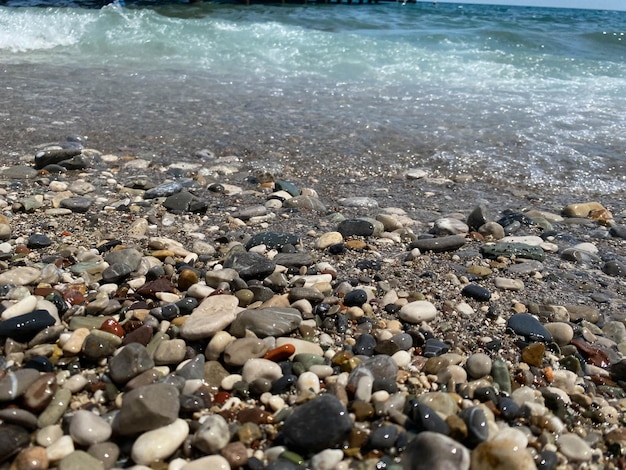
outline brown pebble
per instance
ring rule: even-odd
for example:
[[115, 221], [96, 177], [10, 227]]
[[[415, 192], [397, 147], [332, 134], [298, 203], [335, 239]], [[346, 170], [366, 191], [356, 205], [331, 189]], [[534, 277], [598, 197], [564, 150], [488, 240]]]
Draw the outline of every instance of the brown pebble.
[[45, 448], [38, 446], [34, 446], [22, 450], [16, 457], [11, 467], [11, 470], [45, 470], [49, 468], [49, 462]]
[[36, 379], [27, 389], [24, 394], [23, 398], [25, 406], [32, 411], [40, 411], [47, 407], [52, 399], [57, 388], [57, 384], [56, 375], [52, 373], [45, 373]]
[[241, 442], [237, 441], [229, 443], [225, 448], [223, 448], [220, 452], [223, 457], [227, 460], [231, 468], [239, 468], [246, 465], [248, 461], [248, 455], [246, 446]]
[[543, 361], [543, 357], [545, 350], [545, 345], [542, 343], [532, 343], [523, 349], [522, 354], [522, 361], [532, 366], [541, 367]]
[[188, 290], [191, 286], [199, 281], [197, 273], [191, 269], [183, 269], [179, 275], [178, 280], [178, 289], [182, 291]]

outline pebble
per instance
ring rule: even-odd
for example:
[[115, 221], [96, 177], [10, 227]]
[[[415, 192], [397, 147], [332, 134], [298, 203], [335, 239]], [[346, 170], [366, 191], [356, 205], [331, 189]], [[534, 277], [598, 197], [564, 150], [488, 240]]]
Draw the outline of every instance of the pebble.
[[470, 451], [464, 446], [455, 440], [440, 433], [429, 431], [422, 431], [408, 445], [402, 457], [403, 470], [469, 470], [470, 466]]
[[471, 453], [471, 466], [472, 470], [507, 470], [511, 469], [522, 470], [533, 470], [537, 468], [534, 460], [531, 454], [526, 448], [520, 447], [516, 441], [507, 439], [499, 439], [480, 443]]
[[465, 237], [461, 235], [450, 235], [440, 237], [419, 239], [409, 244], [408, 250], [418, 249], [422, 252], [429, 252], [438, 253], [442, 252], [455, 251], [462, 247], [466, 242]]
[[179, 406], [179, 392], [173, 385], [162, 383], [142, 386], [130, 391], [123, 396], [121, 409], [115, 418], [113, 426], [115, 432], [124, 436], [137, 434], [171, 424], [178, 418]]
[[187, 437], [189, 433], [189, 427], [186, 421], [182, 419], [176, 419], [173, 423], [144, 433], [139, 436], [132, 445], [131, 456], [134, 462], [140, 465], [149, 465], [156, 462], [162, 461], [170, 456], [174, 453]]
[[90, 411], [84, 410], [78, 410], [72, 418], [70, 423], [69, 432], [72, 437], [77, 444], [83, 446], [88, 446], [106, 441], [108, 440], [112, 433], [112, 429], [110, 424], [98, 415]]
[[[316, 453], [328, 448], [332, 448], [341, 443], [348, 435], [353, 428], [353, 424], [345, 407], [334, 395], [324, 394], [296, 407], [293, 412], [286, 420], [283, 426], [283, 433], [286, 444], [295, 450], [307, 453]], [[302, 426], [302, 423], [307, 423], [307, 426]]]
[[206, 453], [215, 453], [226, 447], [226, 446], [230, 440], [230, 434], [226, 420], [221, 415], [210, 415], [203, 421], [200, 427], [195, 433], [192, 440], [193, 446]]
[[591, 460], [592, 456], [592, 449], [581, 437], [573, 433], [566, 433], [559, 436], [557, 440], [557, 445], [560, 452], [569, 460], [575, 462], [585, 462]]
[[548, 342], [553, 338], [549, 332], [536, 318], [531, 315], [523, 314], [513, 314], [507, 322], [507, 327], [514, 331], [518, 335], [523, 336], [532, 341], [539, 341]]
[[302, 317], [297, 309], [286, 307], [269, 307], [260, 309], [246, 310], [238, 314], [230, 326], [229, 330], [231, 334], [237, 337], [243, 337], [248, 330], [253, 333], [258, 337], [262, 338], [270, 336], [285, 336], [298, 328], [302, 321]]
[[423, 300], [418, 300], [407, 304], [402, 307], [399, 312], [399, 317], [404, 321], [415, 324], [431, 321], [435, 319], [437, 315], [437, 309], [431, 302]]
[[471, 377], [476, 379], [484, 377], [490, 373], [491, 373], [492, 365], [493, 363], [491, 358], [487, 354], [483, 353], [474, 353], [468, 358], [466, 362], [466, 366], [468, 373]]
[[190, 340], [197, 340], [207, 338], [212, 336], [219, 331], [222, 331], [234, 321], [239, 310], [239, 301], [236, 296], [228, 295], [216, 295], [208, 297], [199, 304], [182, 326], [180, 330], [180, 334], [183, 339]]

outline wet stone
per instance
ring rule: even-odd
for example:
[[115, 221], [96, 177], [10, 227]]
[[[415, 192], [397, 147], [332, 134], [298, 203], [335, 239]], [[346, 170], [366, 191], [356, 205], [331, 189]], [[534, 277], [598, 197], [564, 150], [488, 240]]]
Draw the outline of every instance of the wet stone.
[[606, 274], [610, 276], [617, 277], [626, 277], [626, 264], [616, 260], [610, 260], [605, 263], [602, 267], [602, 271]]
[[346, 294], [343, 299], [343, 304], [348, 307], [356, 306], [360, 307], [366, 302], [368, 297], [366, 291], [362, 289], [354, 289]]
[[467, 439], [468, 445], [472, 447], [487, 440], [489, 436], [489, 428], [486, 416], [484, 412], [481, 408], [475, 406], [462, 410], [459, 415], [467, 425], [468, 435]]
[[393, 446], [398, 438], [399, 433], [397, 427], [393, 426], [382, 426], [374, 429], [371, 433], [368, 440], [368, 446], [374, 449], [387, 449]]
[[424, 432], [432, 432], [447, 435], [450, 433], [450, 429], [448, 425], [441, 417], [438, 413], [429, 406], [416, 400], [412, 400], [407, 406], [406, 413], [411, 420], [410, 429], [412, 429], [419, 433]]
[[450, 345], [442, 341], [435, 338], [429, 338], [425, 343], [423, 350], [423, 355], [428, 358], [433, 357], [439, 356], [446, 353], [450, 349]]
[[353, 347], [353, 352], [357, 355], [372, 356], [374, 352], [374, 348], [376, 347], [376, 339], [372, 335], [368, 334], [362, 334], [356, 339], [356, 343]]
[[533, 316], [526, 314], [514, 314], [509, 319], [507, 323], [507, 327], [514, 331], [517, 335], [524, 336], [527, 340], [536, 341], [547, 342], [551, 341], [552, 337], [548, 330]]
[[[344, 405], [333, 395], [324, 394], [297, 407], [284, 423], [283, 428], [283, 433], [287, 446], [291, 449], [308, 453], [314, 453], [328, 448], [332, 448], [342, 443], [354, 426]], [[303, 427], [303, 423], [308, 424]]]
[[425, 431], [417, 435], [409, 444], [402, 457], [403, 470], [469, 470], [470, 466], [470, 453], [468, 449], [460, 443], [453, 439], [439, 433]]
[[14, 372], [10, 372], [1, 379], [0, 380], [0, 402], [11, 401], [23, 395], [30, 385], [38, 379], [40, 375], [38, 371], [34, 369], [21, 369]]
[[26, 314], [16, 316], [0, 322], [0, 337], [8, 337], [20, 342], [28, 342], [38, 333], [47, 327], [55, 324], [56, 321], [47, 310], [42, 310], [38, 309]]
[[24, 429], [22, 427], [10, 424], [0, 424], [0, 462], [3, 462], [13, 455], [29, 445], [30, 441], [30, 434]]
[[105, 420], [93, 412], [85, 410], [78, 410], [74, 415], [71, 420], [69, 432], [75, 442], [80, 445], [87, 446], [108, 440], [111, 435], [112, 431], [111, 425]]

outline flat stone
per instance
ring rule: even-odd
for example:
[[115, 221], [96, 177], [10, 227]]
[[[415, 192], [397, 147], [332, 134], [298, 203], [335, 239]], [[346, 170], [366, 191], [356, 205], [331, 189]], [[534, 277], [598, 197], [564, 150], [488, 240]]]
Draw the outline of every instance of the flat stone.
[[469, 232], [469, 226], [461, 220], [451, 217], [446, 217], [435, 220], [433, 229], [432, 229], [431, 233], [442, 235], [456, 235], [465, 234]]
[[23, 394], [32, 383], [39, 378], [40, 374], [36, 369], [19, 369], [14, 372], [8, 372], [0, 381], [0, 402], [11, 401], [23, 395]]
[[181, 327], [180, 334], [183, 339], [190, 340], [197, 340], [210, 337], [219, 331], [223, 330], [235, 320], [237, 312], [240, 310], [238, 306], [239, 300], [236, 296], [228, 295], [214, 295], [207, 298], [200, 303]]
[[408, 248], [411, 250], [416, 248], [423, 252], [431, 252], [436, 253], [443, 252], [456, 251], [466, 243], [465, 237], [461, 235], [450, 235], [448, 236], [419, 239], [411, 243]]
[[509, 319], [507, 323], [507, 327], [513, 330], [517, 334], [526, 338], [532, 341], [550, 342], [552, 338], [548, 330], [533, 316], [526, 314], [514, 314]]
[[246, 330], [253, 332], [257, 337], [262, 338], [269, 336], [284, 336], [290, 333], [299, 327], [302, 321], [302, 317], [299, 311], [293, 308], [273, 307], [269, 308], [246, 310], [238, 314], [229, 329], [230, 333], [237, 337], [242, 337], [246, 334]]
[[399, 312], [399, 317], [404, 321], [409, 323], [418, 324], [424, 321], [428, 322], [433, 320], [436, 318], [437, 312], [435, 305], [428, 301], [422, 300], [419, 300], [410, 302], [402, 307]]
[[494, 280], [494, 285], [499, 289], [503, 290], [520, 291], [524, 289], [524, 283], [522, 280], [500, 277], [495, 277]]
[[374, 199], [370, 197], [364, 197], [354, 196], [356, 197], [340, 198], [338, 201], [341, 206], [348, 207], [373, 208], [378, 208], [378, 202]]
[[81, 450], [76, 450], [61, 459], [58, 465], [58, 470], [81, 470], [86, 469], [101, 470], [105, 470], [104, 464], [88, 453]]
[[238, 339], [227, 345], [224, 351], [224, 362], [227, 366], [240, 367], [244, 365], [249, 359], [263, 357], [269, 349], [268, 344], [257, 338], [249, 337]]
[[0, 285], [10, 284], [17, 286], [21, 286], [33, 284], [41, 277], [41, 270], [37, 268], [24, 266], [17, 267], [12, 268], [0, 274]]
[[60, 207], [63, 208], [68, 209], [75, 213], [86, 213], [95, 202], [93, 198], [85, 197], [70, 197], [72, 198], [67, 198], [60, 201]]

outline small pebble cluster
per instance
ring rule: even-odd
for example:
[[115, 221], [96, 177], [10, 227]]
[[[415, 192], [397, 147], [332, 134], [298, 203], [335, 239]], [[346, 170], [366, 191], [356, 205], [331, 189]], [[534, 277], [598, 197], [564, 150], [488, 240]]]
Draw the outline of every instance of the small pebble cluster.
[[[376, 196], [320, 195], [313, 187], [300, 187], [285, 176], [247, 168], [240, 158], [229, 156], [160, 167], [140, 158], [100, 154], [76, 136], [0, 171], [0, 469], [256, 469], [368, 470], [624, 468], [626, 464], [626, 359], [626, 230], [624, 209], [582, 199], [556, 208], [539, 200], [530, 208], [490, 207], [487, 201], [461, 204], [453, 211], [430, 211], [431, 219], [407, 208], [381, 204]], [[424, 197], [434, 199], [454, 182], [429, 179], [427, 172], [415, 168], [405, 173], [404, 184], [434, 189]]]

